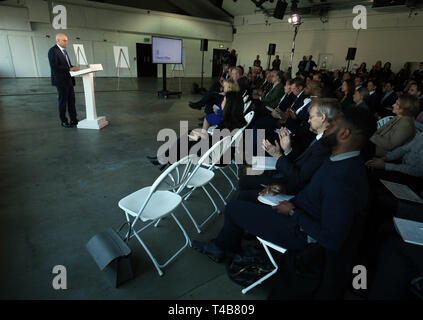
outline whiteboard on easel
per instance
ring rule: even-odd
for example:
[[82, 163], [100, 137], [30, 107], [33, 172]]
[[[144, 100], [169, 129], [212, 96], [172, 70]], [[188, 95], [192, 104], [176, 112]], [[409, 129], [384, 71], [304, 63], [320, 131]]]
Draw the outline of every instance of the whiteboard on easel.
[[114, 53], [115, 63], [116, 68], [126, 68], [130, 69], [128, 47], [118, 46], [113, 46]]
[[87, 66], [88, 64], [88, 62], [85, 53], [84, 48], [82, 44], [73, 44], [77, 65], [83, 66]]

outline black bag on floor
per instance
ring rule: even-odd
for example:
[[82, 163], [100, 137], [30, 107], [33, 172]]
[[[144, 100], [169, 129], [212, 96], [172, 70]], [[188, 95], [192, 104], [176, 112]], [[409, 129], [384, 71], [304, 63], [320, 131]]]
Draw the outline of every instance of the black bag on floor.
[[229, 278], [236, 283], [240, 285], [245, 287], [250, 285], [267, 274], [274, 270], [274, 267], [263, 249], [259, 250], [256, 248], [248, 248], [243, 255], [236, 254], [233, 258], [232, 262], [227, 265], [227, 273]]

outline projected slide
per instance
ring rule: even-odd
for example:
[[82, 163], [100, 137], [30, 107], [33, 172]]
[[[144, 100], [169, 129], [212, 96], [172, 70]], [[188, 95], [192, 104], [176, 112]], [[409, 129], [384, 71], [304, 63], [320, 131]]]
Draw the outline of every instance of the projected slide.
[[158, 37], [152, 36], [153, 63], [162, 64], [178, 64], [182, 63], [182, 40], [178, 39], [174, 39]]

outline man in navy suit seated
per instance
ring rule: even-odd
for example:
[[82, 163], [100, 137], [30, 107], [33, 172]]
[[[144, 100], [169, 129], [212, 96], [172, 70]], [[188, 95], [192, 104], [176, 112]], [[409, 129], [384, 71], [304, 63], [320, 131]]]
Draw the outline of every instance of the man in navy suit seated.
[[[79, 71], [80, 69], [72, 65], [66, 50], [68, 43], [68, 39], [66, 35], [62, 33], [56, 34], [56, 45], [49, 49], [48, 55], [51, 71], [51, 82], [53, 86], [56, 86], [58, 92], [59, 114], [62, 126], [67, 128], [75, 126], [78, 124], [77, 115], [75, 105], [75, 95], [74, 91], [75, 79], [70, 75], [69, 71]], [[66, 107], [71, 121], [69, 124], [66, 114]]]

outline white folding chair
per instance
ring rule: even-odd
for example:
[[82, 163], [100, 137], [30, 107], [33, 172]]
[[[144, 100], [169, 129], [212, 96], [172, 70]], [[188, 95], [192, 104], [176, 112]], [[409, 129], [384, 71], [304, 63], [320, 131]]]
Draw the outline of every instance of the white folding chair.
[[387, 116], [377, 121], [377, 129], [378, 129], [388, 122], [394, 117], [392, 116]]
[[248, 101], [249, 97], [248, 95], [245, 95], [243, 98], [244, 103], [246, 103]]
[[282, 247], [268, 241], [264, 240], [257, 236], [257, 239], [260, 241], [264, 248], [271, 262], [275, 268], [275, 269], [258, 280], [249, 286], [243, 289], [242, 290], [243, 295], [244, 294], [261, 283], [275, 274], [278, 270], [278, 266], [273, 257], [269, 249], [270, 248], [271, 248], [283, 254], [284, 253], [286, 252], [286, 249]]
[[[201, 233], [201, 228], [216, 214], [220, 212], [214, 200], [205, 187], [206, 185], [210, 185], [223, 201], [223, 198], [211, 181], [214, 177], [214, 166], [221, 158], [230, 145], [231, 141], [230, 135], [216, 143], [198, 160], [197, 165], [187, 179], [187, 183], [186, 187], [191, 189], [188, 193], [183, 196], [183, 200], [187, 200], [197, 188], [201, 188], [207, 196], [213, 205], [214, 211], [200, 224], [195, 220], [191, 213], [183, 202], [182, 205], [193, 223], [198, 233]], [[213, 165], [205, 169], [202, 165], [208, 161]]]
[[[130, 226], [127, 236], [131, 238], [135, 236], [138, 240], [152, 261], [160, 276], [164, 274], [161, 269], [165, 267], [173, 260], [189, 245], [191, 246], [191, 242], [185, 230], [173, 213], [173, 212], [182, 202], [182, 197], [178, 194], [183, 188], [187, 181], [189, 170], [189, 165], [186, 165], [186, 157], [180, 161], [173, 164], [162, 173], [156, 180], [152, 186], [143, 188], [134, 192], [120, 200], [118, 205], [125, 213], [126, 218]], [[184, 245], [163, 264], [159, 264], [157, 260], [152, 254], [144, 242], [141, 238], [140, 233], [153, 224], [157, 224], [160, 219], [169, 215], [172, 217], [178, 226], [182, 231], [186, 240]], [[148, 223], [139, 230], [134, 229], [137, 223]], [[181, 164], [185, 165], [181, 170]], [[178, 190], [174, 192], [168, 190]]]
[[[237, 132], [234, 136], [233, 141], [233, 145], [236, 149], [235, 148], [235, 152], [239, 152], [239, 145], [242, 140], [241, 135], [242, 134], [244, 133], [245, 129], [249, 126], [252, 121], [254, 117], [255, 111], [251, 111], [245, 115], [245, 119], [247, 123], [242, 129], [242, 133]], [[236, 164], [236, 159], [232, 159], [232, 164], [234, 164], [236, 168], [236, 173], [230, 166], [229, 168], [234, 174], [238, 181], [239, 179], [239, 167], [237, 163]]]
[[249, 101], [244, 103], [244, 114], [247, 112], [252, 102], [251, 100]]

